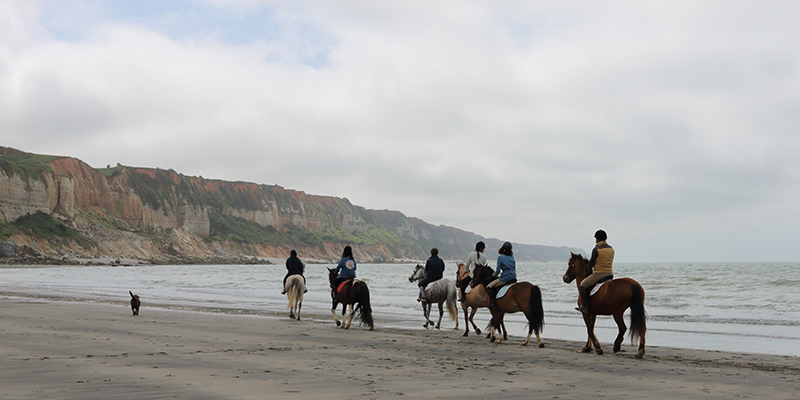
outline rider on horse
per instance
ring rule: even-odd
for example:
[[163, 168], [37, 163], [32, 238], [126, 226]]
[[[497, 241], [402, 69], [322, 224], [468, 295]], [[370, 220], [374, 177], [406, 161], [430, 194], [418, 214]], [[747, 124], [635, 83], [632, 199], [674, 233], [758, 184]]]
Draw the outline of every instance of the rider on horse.
[[578, 310], [584, 313], [590, 313], [589, 302], [589, 289], [600, 281], [606, 279], [613, 279], [613, 274], [612, 267], [614, 256], [614, 249], [606, 243], [607, 237], [606, 231], [598, 230], [594, 236], [596, 240], [596, 245], [592, 252], [591, 258], [586, 266], [587, 272], [594, 271], [589, 275], [580, 283], [579, 292], [582, 304]]
[[[290, 257], [286, 261], [286, 265], [287, 273], [283, 279], [283, 283], [284, 289], [281, 294], [285, 294], [285, 290], [286, 282], [287, 278], [292, 275], [299, 275], [303, 278], [304, 286], [306, 282], [303, 274], [304, 274], [305, 265], [297, 256], [296, 250], [292, 249], [290, 253]], [[304, 291], [307, 292], [307, 289]]]
[[344, 281], [356, 278], [356, 262], [353, 256], [352, 249], [350, 246], [345, 246], [343, 252], [342, 257], [334, 271], [337, 275], [337, 278], [333, 281], [331, 286], [333, 290], [337, 290], [338, 286]]
[[419, 282], [420, 293], [418, 300], [423, 302], [426, 301], [425, 292], [425, 288], [430, 283], [442, 279], [445, 266], [444, 261], [438, 257], [438, 248], [432, 248], [430, 252], [431, 256], [427, 261], [425, 267], [426, 277]]
[[494, 274], [497, 278], [488, 284], [486, 287], [490, 297], [489, 308], [495, 308], [495, 297], [500, 288], [508, 284], [517, 282], [516, 273], [515, 260], [513, 256], [512, 245], [510, 242], [505, 242], [501, 247], [498, 252], [500, 255], [497, 260], [497, 267]]
[[486, 247], [484, 242], [480, 241], [476, 244], [475, 250], [469, 254], [465, 265], [465, 271], [467, 274], [458, 284], [461, 294], [461, 302], [466, 301], [466, 295], [465, 290], [468, 284], [472, 281], [474, 268], [479, 265], [487, 266], [488, 262], [486, 257], [483, 253]]

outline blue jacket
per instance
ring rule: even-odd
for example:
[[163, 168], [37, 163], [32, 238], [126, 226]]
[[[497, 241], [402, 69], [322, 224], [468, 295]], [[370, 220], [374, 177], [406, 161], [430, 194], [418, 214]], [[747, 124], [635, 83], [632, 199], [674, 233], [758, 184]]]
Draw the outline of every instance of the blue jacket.
[[352, 258], [342, 258], [336, 267], [335, 272], [338, 273], [337, 278], [342, 279], [352, 279], [356, 278], [356, 261]]
[[515, 259], [511, 256], [504, 255], [500, 255], [497, 259], [497, 267], [495, 271], [494, 276], [498, 277], [502, 282], [508, 282], [516, 278], [516, 274]]

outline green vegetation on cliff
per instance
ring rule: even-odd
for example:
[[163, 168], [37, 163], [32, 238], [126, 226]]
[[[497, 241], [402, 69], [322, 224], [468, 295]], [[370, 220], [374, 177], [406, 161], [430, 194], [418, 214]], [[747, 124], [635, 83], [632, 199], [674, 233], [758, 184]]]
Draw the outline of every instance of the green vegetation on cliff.
[[74, 230], [68, 227], [61, 222], [54, 219], [49, 215], [38, 210], [36, 213], [23, 216], [19, 218], [12, 223], [6, 223], [0, 224], [0, 239], [5, 239], [15, 234], [23, 233], [53, 242], [59, 242], [63, 240], [69, 240], [73, 241], [85, 249], [90, 249], [95, 243]]
[[0, 169], [7, 177], [18, 176], [24, 180], [35, 179], [44, 181], [43, 177], [45, 173], [52, 172], [48, 162], [61, 157], [55, 156], [49, 156], [32, 154], [23, 152], [10, 148], [0, 147]]

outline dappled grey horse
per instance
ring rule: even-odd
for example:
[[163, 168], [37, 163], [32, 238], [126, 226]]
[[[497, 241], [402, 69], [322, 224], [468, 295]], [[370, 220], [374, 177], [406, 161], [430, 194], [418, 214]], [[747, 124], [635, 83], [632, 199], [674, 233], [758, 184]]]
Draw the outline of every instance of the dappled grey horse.
[[[431, 283], [425, 293], [426, 300], [422, 302], [423, 312], [426, 319], [424, 327], [434, 326], [434, 322], [430, 320], [430, 315], [432, 304], [438, 303], [440, 315], [438, 321], [435, 325], [435, 329], [439, 329], [444, 312], [443, 307], [443, 303], [447, 303], [448, 314], [451, 320], [457, 322], [454, 329], [458, 329], [458, 314], [456, 306], [457, 298], [457, 289], [454, 283], [444, 278]], [[425, 279], [426, 273], [424, 266], [418, 264], [409, 278], [409, 282], [413, 282]]]

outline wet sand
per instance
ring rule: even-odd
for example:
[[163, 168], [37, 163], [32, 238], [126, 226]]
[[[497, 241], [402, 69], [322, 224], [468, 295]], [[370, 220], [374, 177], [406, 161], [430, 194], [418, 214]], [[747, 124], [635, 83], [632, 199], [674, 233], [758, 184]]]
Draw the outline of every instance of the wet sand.
[[523, 338], [514, 335], [501, 345], [489, 342], [482, 336], [461, 337], [463, 332], [449, 329], [427, 331], [381, 328], [379, 319], [375, 332], [354, 324], [350, 330], [337, 329], [332, 321], [296, 321], [285, 318], [205, 313], [142, 307], [140, 316], [132, 317], [128, 304], [122, 300], [119, 305], [73, 302], [41, 301], [0, 297], [0, 398], [19, 399], [278, 399], [493, 398], [582, 399], [593, 398], [668, 399], [800, 399], [800, 357], [707, 351], [648, 346], [644, 359], [635, 359], [635, 349], [626, 342], [621, 353], [611, 354], [611, 343], [604, 343], [606, 355], [579, 353], [582, 343], [545, 339], [546, 348], [522, 347]]

